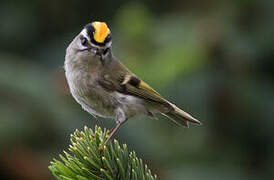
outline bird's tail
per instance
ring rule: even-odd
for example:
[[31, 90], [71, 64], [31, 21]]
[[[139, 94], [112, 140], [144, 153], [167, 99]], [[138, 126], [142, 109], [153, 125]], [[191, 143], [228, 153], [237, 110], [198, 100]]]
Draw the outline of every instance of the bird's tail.
[[193, 117], [189, 114], [179, 108], [173, 104], [169, 103], [172, 107], [172, 110], [168, 111], [169, 112], [162, 113], [162, 114], [170, 119], [175, 123], [178, 125], [182, 126], [189, 127], [188, 121], [189, 122], [194, 123], [200, 125], [201, 125], [201, 122]]

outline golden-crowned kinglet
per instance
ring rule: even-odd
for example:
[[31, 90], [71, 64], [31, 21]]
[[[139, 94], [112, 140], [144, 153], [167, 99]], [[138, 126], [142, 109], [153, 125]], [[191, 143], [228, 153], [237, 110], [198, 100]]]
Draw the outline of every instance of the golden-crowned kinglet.
[[95, 21], [86, 25], [80, 33], [74, 39], [67, 48], [64, 67], [66, 76], [70, 89], [72, 95], [82, 108], [94, 116], [97, 116], [114, 119], [116, 121], [116, 125], [111, 131], [108, 140], [113, 136], [120, 126], [130, 118], [140, 114], [144, 114], [154, 118], [154, 113], [160, 113], [173, 121], [174, 123], [188, 127], [188, 122], [200, 124], [198, 120], [166, 100], [157, 92], [146, 83], [140, 79], [123, 65], [120, 61], [113, 56], [112, 49], [111, 32], [105, 22], [99, 22]]

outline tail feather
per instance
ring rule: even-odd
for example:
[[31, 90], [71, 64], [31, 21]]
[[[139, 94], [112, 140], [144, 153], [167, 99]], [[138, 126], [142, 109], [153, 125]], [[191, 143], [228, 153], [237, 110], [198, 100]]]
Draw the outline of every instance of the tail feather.
[[173, 110], [168, 111], [170, 112], [162, 113], [163, 115], [168, 117], [170, 119], [175, 123], [178, 125], [183, 125], [181, 126], [189, 127], [188, 121], [189, 122], [201, 125], [201, 122], [193, 117], [189, 114], [182, 110], [176, 106], [170, 103], [170, 104], [173, 108]]
[[170, 119], [171, 121], [172, 119], [172, 122], [179, 126], [184, 126], [188, 128], [189, 126], [189, 125], [188, 121], [185, 120], [181, 118], [179, 118], [175, 115], [169, 112], [167, 113], [162, 113], [162, 115], [163, 115]]

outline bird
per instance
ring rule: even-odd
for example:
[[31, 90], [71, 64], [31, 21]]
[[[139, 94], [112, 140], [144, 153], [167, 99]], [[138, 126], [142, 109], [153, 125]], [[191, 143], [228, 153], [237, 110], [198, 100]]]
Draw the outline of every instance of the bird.
[[86, 111], [95, 117], [99, 117], [113, 119], [116, 123], [114, 127], [109, 131], [109, 135], [106, 141], [107, 142], [112, 138], [122, 124], [123, 124], [129, 119], [139, 115], [145, 115], [152, 118], [158, 118], [154, 115], [159, 113], [165, 116], [179, 126], [189, 127], [189, 122], [199, 125], [202, 123], [192, 116], [164, 98], [155, 90], [133, 73], [113, 55], [112, 44], [112, 34], [110, 29], [105, 22], [97, 21], [92, 21], [83, 27], [81, 31], [72, 41], [68, 46], [66, 50], [65, 60], [64, 64], [65, 74], [69, 87], [71, 93], [73, 97], [82, 107]]

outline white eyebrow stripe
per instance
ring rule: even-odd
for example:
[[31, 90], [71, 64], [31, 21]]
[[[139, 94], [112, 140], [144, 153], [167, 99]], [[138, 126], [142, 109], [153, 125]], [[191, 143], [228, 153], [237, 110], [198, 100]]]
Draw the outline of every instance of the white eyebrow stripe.
[[81, 32], [82, 35], [90, 41], [90, 39], [87, 33], [87, 30], [84, 28]]

